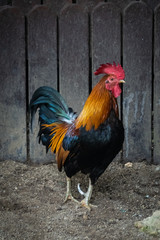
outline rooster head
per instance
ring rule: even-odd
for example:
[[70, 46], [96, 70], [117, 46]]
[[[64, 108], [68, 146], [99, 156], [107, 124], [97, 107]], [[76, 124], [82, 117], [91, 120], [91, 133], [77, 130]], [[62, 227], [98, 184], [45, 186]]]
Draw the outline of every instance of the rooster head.
[[120, 94], [121, 93], [121, 89], [119, 85], [120, 83], [124, 83], [125, 73], [121, 65], [120, 64], [116, 65], [114, 61], [113, 64], [113, 65], [109, 63], [103, 64], [98, 68], [94, 74], [97, 75], [101, 74], [105, 74], [107, 75], [105, 79], [105, 85], [107, 90], [111, 91], [114, 96], [115, 97], [117, 98]]

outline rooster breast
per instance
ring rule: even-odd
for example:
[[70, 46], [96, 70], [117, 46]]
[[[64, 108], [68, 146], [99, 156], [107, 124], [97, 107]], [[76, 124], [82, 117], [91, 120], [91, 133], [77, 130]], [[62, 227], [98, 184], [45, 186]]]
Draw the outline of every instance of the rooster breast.
[[107, 120], [96, 129], [96, 131], [93, 127], [90, 131], [86, 131], [85, 127], [81, 127], [79, 135], [79, 141], [73, 148], [70, 152], [65, 162], [64, 167], [65, 172], [68, 177], [72, 177], [74, 175], [79, 171], [85, 174], [90, 174], [90, 178], [93, 185], [99, 177], [104, 171], [121, 149], [124, 139], [124, 131], [122, 123], [117, 117], [114, 110], [111, 110], [110, 114]]

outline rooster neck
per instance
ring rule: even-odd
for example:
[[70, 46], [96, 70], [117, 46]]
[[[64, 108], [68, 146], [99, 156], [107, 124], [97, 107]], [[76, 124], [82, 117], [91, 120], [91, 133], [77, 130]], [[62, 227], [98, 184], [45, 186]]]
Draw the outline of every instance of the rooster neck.
[[85, 127], [88, 132], [93, 126], [96, 130], [109, 116], [111, 109], [114, 109], [117, 115], [118, 115], [118, 107], [116, 99], [114, 97], [111, 92], [106, 89], [105, 85], [105, 81], [107, 76], [104, 76], [99, 82], [93, 89], [86, 102], [83, 109], [80, 114], [76, 120], [76, 128]]

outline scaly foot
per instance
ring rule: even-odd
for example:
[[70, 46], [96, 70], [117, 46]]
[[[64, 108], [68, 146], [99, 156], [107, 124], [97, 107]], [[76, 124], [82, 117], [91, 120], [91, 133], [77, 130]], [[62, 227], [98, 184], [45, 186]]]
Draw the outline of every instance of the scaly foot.
[[71, 179], [67, 177], [67, 191], [66, 196], [64, 202], [64, 203], [68, 201], [69, 200], [71, 200], [77, 203], [79, 203], [79, 201], [75, 199], [72, 195], [71, 190]]
[[64, 201], [64, 203], [68, 201], [69, 200], [71, 200], [79, 204], [80, 202], [73, 197], [71, 193], [68, 194], [67, 193]]

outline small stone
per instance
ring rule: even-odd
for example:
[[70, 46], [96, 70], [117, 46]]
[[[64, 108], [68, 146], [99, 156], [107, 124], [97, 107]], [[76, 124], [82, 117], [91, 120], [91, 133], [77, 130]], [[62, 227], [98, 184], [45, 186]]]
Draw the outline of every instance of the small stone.
[[87, 214], [83, 214], [83, 219], [85, 220], [89, 219], [88, 218]]
[[128, 161], [125, 165], [125, 167], [130, 168], [133, 166], [133, 163], [129, 162]]
[[158, 171], [156, 172], [160, 171], [160, 166], [157, 166], [155, 169], [155, 171]]
[[143, 231], [151, 235], [158, 235], [160, 231], [160, 210], [159, 212], [158, 210], [154, 212], [152, 216], [149, 217], [144, 219], [141, 221], [135, 222], [135, 226], [138, 228], [139, 228]]

